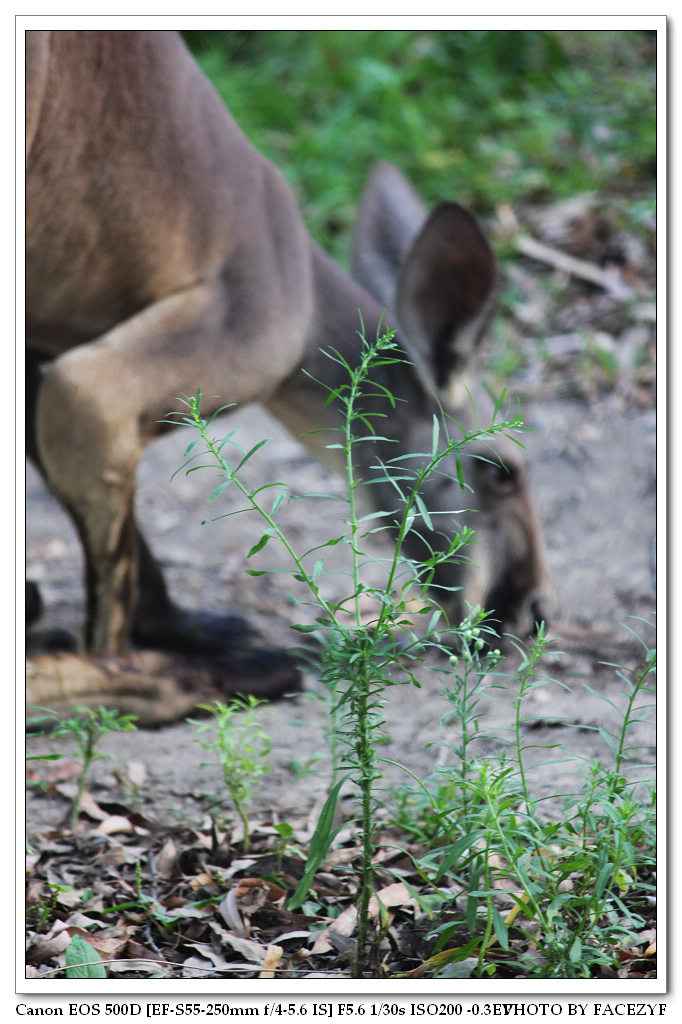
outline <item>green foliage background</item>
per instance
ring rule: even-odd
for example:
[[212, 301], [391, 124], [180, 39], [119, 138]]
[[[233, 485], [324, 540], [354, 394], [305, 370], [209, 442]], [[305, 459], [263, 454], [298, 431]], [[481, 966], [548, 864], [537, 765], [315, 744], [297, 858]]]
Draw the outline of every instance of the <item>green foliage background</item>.
[[654, 194], [656, 160], [656, 34], [642, 31], [251, 31], [187, 31], [186, 40], [248, 137], [282, 170], [295, 191], [311, 233], [342, 263], [347, 262], [348, 236], [366, 178], [376, 159], [393, 160], [409, 176], [428, 204], [443, 198], [457, 199], [484, 217], [500, 203], [543, 202], [585, 192], [617, 192], [635, 198]]

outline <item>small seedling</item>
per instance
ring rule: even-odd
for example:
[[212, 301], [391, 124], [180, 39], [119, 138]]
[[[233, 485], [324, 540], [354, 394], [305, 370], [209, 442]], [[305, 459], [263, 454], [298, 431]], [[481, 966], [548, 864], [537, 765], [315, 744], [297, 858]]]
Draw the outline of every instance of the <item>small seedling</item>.
[[277, 838], [275, 842], [275, 852], [277, 860], [277, 865], [276, 870], [278, 874], [280, 873], [284, 856], [292, 841], [294, 834], [294, 828], [287, 822], [282, 822], [273, 826], [274, 829], [277, 834]]
[[78, 820], [80, 805], [90, 769], [93, 762], [111, 756], [96, 751], [96, 747], [102, 737], [112, 732], [136, 730], [136, 715], [120, 715], [117, 711], [103, 708], [75, 707], [70, 717], [59, 722], [52, 735], [56, 737], [68, 736], [74, 739], [76, 744], [76, 756], [82, 757], [83, 763], [78, 781], [77, 792], [73, 802], [69, 817], [70, 828], [75, 829]]
[[265, 760], [271, 748], [271, 743], [263, 727], [255, 718], [256, 708], [264, 702], [250, 695], [245, 698], [236, 698], [228, 704], [217, 701], [211, 704], [202, 704], [197, 707], [212, 714], [212, 720], [206, 721], [187, 720], [197, 728], [198, 735], [217, 728], [217, 737], [211, 740], [196, 739], [203, 748], [216, 755], [223, 774], [224, 781], [243, 826], [243, 849], [248, 851], [250, 836], [249, 822], [246, 810], [251, 798], [255, 780], [270, 770]]
[[60, 884], [55, 882], [47, 882], [45, 886], [45, 895], [35, 904], [28, 909], [35, 911], [38, 915], [38, 919], [36, 925], [36, 932], [42, 932], [47, 922], [52, 919], [58, 905], [61, 894], [74, 892], [72, 886]]
[[297, 757], [292, 757], [286, 762], [286, 766], [294, 779], [299, 780], [309, 776], [314, 775], [317, 771], [317, 766], [320, 759], [318, 755], [313, 755], [304, 759]]

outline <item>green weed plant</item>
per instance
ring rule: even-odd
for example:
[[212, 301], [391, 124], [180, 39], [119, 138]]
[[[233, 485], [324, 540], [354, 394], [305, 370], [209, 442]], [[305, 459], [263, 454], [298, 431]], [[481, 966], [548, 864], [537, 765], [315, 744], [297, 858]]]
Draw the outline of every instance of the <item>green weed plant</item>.
[[[376, 443], [379, 414], [364, 412], [365, 400], [380, 397], [390, 406], [396, 398], [372, 378], [372, 371], [380, 365], [403, 360], [392, 331], [369, 343], [360, 332], [362, 344], [358, 366], [350, 366], [338, 352], [325, 353], [344, 369], [348, 381], [335, 389], [319, 382], [340, 409], [339, 437], [328, 446], [342, 451], [345, 469], [345, 510], [343, 534], [315, 547], [299, 553], [278, 523], [277, 512], [291, 495], [286, 484], [274, 481], [251, 489], [242, 479], [241, 470], [266, 442], [262, 441], [244, 452], [231, 431], [219, 441], [210, 435], [211, 424], [222, 408], [207, 421], [201, 417], [201, 393], [183, 400], [189, 412], [172, 418], [193, 427], [199, 436], [188, 446], [183, 471], [218, 467], [222, 479], [208, 500], [213, 501], [228, 487], [236, 488], [246, 503], [230, 515], [255, 511], [264, 522], [265, 530], [247, 554], [251, 559], [273, 541], [281, 544], [290, 558], [292, 578], [303, 585], [309, 597], [300, 603], [314, 607], [315, 623], [297, 624], [293, 628], [314, 638], [319, 648], [315, 669], [329, 696], [332, 723], [333, 773], [329, 795], [310, 845], [305, 875], [289, 903], [290, 910], [301, 906], [338, 830], [334, 825], [336, 806], [342, 786], [349, 780], [357, 790], [357, 823], [362, 856], [358, 893], [358, 937], [354, 971], [357, 977], [372, 960], [369, 948], [369, 903], [373, 890], [377, 798], [376, 787], [383, 774], [377, 750], [383, 722], [383, 707], [387, 688], [401, 681], [420, 686], [414, 670], [432, 647], [446, 652], [462, 630], [445, 622], [442, 611], [429, 596], [429, 588], [439, 564], [462, 556], [463, 549], [473, 541], [473, 533], [466, 527], [443, 539], [443, 547], [416, 564], [403, 554], [403, 545], [410, 531], [419, 531], [422, 524], [432, 530], [431, 516], [420, 494], [425, 480], [453, 455], [459, 480], [464, 483], [459, 453], [472, 442], [522, 429], [521, 417], [498, 422], [499, 404], [491, 427], [452, 439], [446, 414], [434, 415], [431, 451], [376, 462], [377, 479], [389, 480], [396, 494], [396, 509], [360, 515], [357, 490], [367, 484], [357, 471], [357, 446]], [[344, 596], [332, 601], [323, 591], [325, 550], [341, 544], [346, 545], [348, 590]], [[396, 539], [392, 555], [380, 562], [384, 577], [379, 587], [365, 583], [365, 569], [369, 560], [362, 543], [376, 533], [391, 528]], [[408, 611], [408, 601], [417, 594], [426, 622], [417, 632]], [[266, 569], [247, 569], [251, 575], [262, 575]]]
[[[271, 748], [271, 742], [263, 726], [255, 716], [256, 709], [264, 702], [252, 696], [234, 698], [229, 704], [218, 701], [211, 704], [197, 704], [198, 709], [208, 712], [211, 717], [208, 721], [187, 720], [197, 729], [197, 740], [203, 748], [216, 755], [226, 787], [233, 802], [243, 828], [243, 847], [246, 852], [250, 842], [250, 829], [247, 808], [251, 800], [255, 781], [270, 770], [266, 760]], [[214, 738], [201, 740], [200, 736], [215, 730]]]
[[82, 757], [82, 765], [78, 780], [77, 791], [73, 801], [69, 817], [70, 828], [75, 829], [78, 819], [81, 801], [93, 761], [106, 758], [110, 756], [97, 750], [97, 745], [104, 736], [114, 732], [135, 730], [136, 715], [122, 715], [115, 710], [103, 708], [75, 707], [70, 716], [58, 722], [52, 733], [55, 738], [70, 737], [75, 741], [76, 755]]

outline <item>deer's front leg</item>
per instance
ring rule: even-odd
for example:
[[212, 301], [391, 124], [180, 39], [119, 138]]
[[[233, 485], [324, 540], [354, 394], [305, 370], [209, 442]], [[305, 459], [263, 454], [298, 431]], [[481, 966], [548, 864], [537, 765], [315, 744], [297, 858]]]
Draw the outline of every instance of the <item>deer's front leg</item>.
[[208, 288], [196, 287], [152, 305], [94, 341], [66, 352], [51, 365], [40, 384], [35, 409], [37, 455], [46, 478], [71, 516], [82, 541], [85, 556], [87, 600], [86, 643], [89, 651], [117, 653], [126, 648], [135, 612], [137, 577], [137, 533], [134, 515], [135, 474], [143, 449], [160, 431], [159, 423], [177, 403], [176, 396], [193, 393], [205, 380], [216, 376], [220, 311], [215, 295]]
[[136, 530], [133, 511], [135, 471], [144, 446], [133, 409], [128, 404], [120, 371], [113, 379], [104, 359], [97, 358], [96, 345], [79, 348], [57, 360], [45, 376], [36, 405], [36, 433], [41, 463], [47, 479], [71, 517], [81, 539], [85, 556], [87, 605], [85, 640], [88, 650], [106, 653], [122, 652], [127, 645], [135, 599], [136, 567]]

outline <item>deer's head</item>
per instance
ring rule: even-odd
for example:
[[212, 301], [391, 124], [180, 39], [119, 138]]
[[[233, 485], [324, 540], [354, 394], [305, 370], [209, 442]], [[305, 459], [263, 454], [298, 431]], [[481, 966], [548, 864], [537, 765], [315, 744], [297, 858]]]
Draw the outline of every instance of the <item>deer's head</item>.
[[[398, 328], [400, 343], [416, 371], [405, 365], [399, 402], [389, 432], [399, 439], [401, 453], [431, 451], [433, 414], [447, 413], [452, 438], [490, 427], [496, 407], [476, 376], [476, 354], [495, 307], [499, 281], [493, 251], [472, 215], [456, 203], [441, 203], [429, 216], [418, 196], [396, 168], [380, 163], [371, 175], [360, 210], [353, 245], [353, 277], [388, 311], [390, 321]], [[453, 621], [465, 616], [468, 605], [483, 605], [498, 631], [527, 635], [537, 622], [548, 619], [553, 590], [541, 529], [533, 506], [521, 446], [503, 434], [475, 440], [459, 453], [462, 473], [458, 474], [454, 455], [446, 457], [421, 490], [433, 529], [424, 522], [407, 537], [407, 554], [422, 559], [429, 547], [438, 549], [465, 526], [475, 531], [476, 540], [450, 561], [439, 566], [433, 581], [437, 598]], [[377, 497], [383, 508], [392, 499], [389, 490]]]

